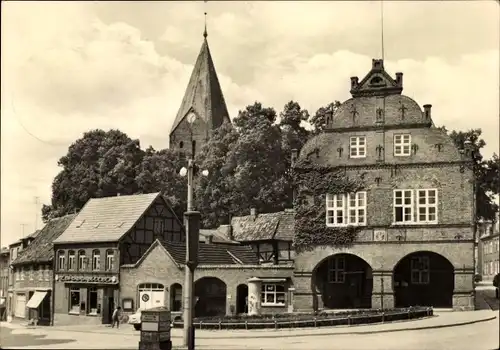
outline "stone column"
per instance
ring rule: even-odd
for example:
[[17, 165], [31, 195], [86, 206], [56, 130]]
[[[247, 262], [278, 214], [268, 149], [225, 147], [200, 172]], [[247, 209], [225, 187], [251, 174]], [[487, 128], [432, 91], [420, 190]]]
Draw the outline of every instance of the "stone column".
[[386, 309], [394, 308], [394, 295], [392, 279], [393, 279], [393, 275], [392, 271], [388, 271], [374, 270], [372, 273], [373, 278], [372, 299], [372, 308], [375, 309], [381, 308]]
[[261, 290], [262, 282], [258, 277], [253, 277], [248, 280], [248, 315], [260, 315], [261, 311]]
[[294, 311], [294, 295], [295, 289], [294, 287], [290, 287], [289, 289], [288, 287], [288, 311], [289, 313], [293, 313]]
[[469, 311], [475, 309], [475, 295], [473, 277], [474, 279], [474, 267], [468, 268], [455, 268], [454, 275], [453, 307], [454, 310], [464, 310]]

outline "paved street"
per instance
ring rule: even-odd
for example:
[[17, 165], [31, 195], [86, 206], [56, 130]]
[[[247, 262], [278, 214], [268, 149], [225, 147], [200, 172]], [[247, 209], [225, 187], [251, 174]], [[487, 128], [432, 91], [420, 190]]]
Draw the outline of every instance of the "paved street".
[[[414, 330], [399, 330], [411, 327], [432, 327], [455, 320], [460, 323], [468, 319], [477, 320], [495, 317], [498, 313], [491, 311], [478, 311], [465, 313], [445, 312], [436, 317], [420, 321], [353, 327], [272, 331], [268, 330], [248, 332], [242, 331], [203, 331], [198, 332], [197, 349], [270, 349], [340, 349], [389, 349], [469, 349], [486, 350], [497, 349], [499, 345], [498, 335], [499, 323], [498, 319], [466, 325], [442, 328]], [[7, 336], [4, 341], [4, 332], [2, 328], [2, 346], [10, 348], [69, 349], [95, 349], [104, 347], [108, 349], [137, 349], [140, 334], [129, 327], [124, 327], [118, 330], [109, 328], [91, 329], [83, 326], [28, 329], [16, 329], [11, 333], [7, 331]], [[180, 346], [182, 341], [180, 330], [173, 330], [173, 346]], [[68, 339], [75, 340], [68, 343]]]

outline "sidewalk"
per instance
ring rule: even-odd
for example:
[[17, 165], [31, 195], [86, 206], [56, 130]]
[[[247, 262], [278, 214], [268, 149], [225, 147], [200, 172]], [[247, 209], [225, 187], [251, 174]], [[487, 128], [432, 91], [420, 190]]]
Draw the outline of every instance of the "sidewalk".
[[[235, 337], [243, 339], [256, 338], [300, 337], [311, 336], [316, 336], [338, 334], [362, 334], [381, 333], [449, 327], [457, 326], [493, 320], [498, 316], [498, 312], [489, 310], [482, 310], [478, 311], [469, 311], [436, 313], [434, 316], [418, 320], [402, 321], [380, 324], [313, 328], [276, 329], [252, 330], [219, 330], [215, 331], [207, 330], [196, 330], [196, 337], [199, 339], [234, 339]], [[65, 332], [73, 332], [107, 334], [130, 336], [140, 336], [140, 332], [134, 330], [131, 325], [126, 324], [117, 329], [101, 326], [76, 325], [70, 326], [36, 327], [42, 329], [48, 333], [52, 331]], [[27, 328], [21, 325], [2, 322], [0, 326], [18, 329]], [[183, 334], [183, 329], [172, 329], [172, 338], [182, 338]]]

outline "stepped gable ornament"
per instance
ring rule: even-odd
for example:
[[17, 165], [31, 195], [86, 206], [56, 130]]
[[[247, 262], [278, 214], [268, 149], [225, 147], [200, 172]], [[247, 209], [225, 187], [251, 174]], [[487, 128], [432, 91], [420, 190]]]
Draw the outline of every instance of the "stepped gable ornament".
[[382, 157], [382, 153], [384, 149], [385, 148], [381, 145], [378, 145], [376, 148], [376, 150], [378, 154], [378, 158], [380, 159]]
[[383, 59], [372, 59], [372, 68], [362, 80], [358, 82], [358, 77], [351, 77], [351, 96], [356, 97], [386, 96], [390, 95], [401, 94], [403, 89], [402, 78], [402, 73], [396, 73], [396, 79], [394, 79], [385, 71]]
[[339, 157], [342, 157], [343, 149], [344, 148], [341, 147], [337, 148], [337, 150], [338, 154], [339, 152]]

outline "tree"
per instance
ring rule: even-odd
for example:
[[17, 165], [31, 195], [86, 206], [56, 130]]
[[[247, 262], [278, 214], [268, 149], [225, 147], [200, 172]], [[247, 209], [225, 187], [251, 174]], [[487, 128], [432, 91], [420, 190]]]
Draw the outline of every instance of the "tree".
[[170, 203], [173, 209], [180, 218], [186, 209], [187, 193], [187, 178], [179, 176], [179, 171], [182, 167], [187, 165], [186, 155], [179, 150], [165, 149], [157, 151], [150, 147], [146, 151], [138, 168], [135, 180], [141, 193], [145, 193], [162, 192], [165, 197]]
[[316, 111], [315, 115], [310, 118], [309, 122], [313, 127], [313, 133], [314, 135], [318, 134], [323, 131], [327, 123], [326, 116], [330, 111], [333, 117], [339, 108], [340, 108], [341, 104], [338, 100], [330, 103], [326, 106], [321, 107]]
[[[477, 219], [491, 220], [495, 220], [495, 215], [498, 210], [498, 206], [494, 201], [493, 195], [498, 195], [500, 187], [500, 161], [498, 155], [494, 154], [491, 159], [485, 159], [481, 153], [481, 149], [487, 144], [481, 137], [482, 129], [471, 129], [467, 131], [451, 131], [449, 134], [458, 149], [464, 149], [465, 141], [469, 140], [472, 144], [474, 152], [474, 173], [476, 180], [477, 189], [476, 196]], [[440, 127], [441, 130], [447, 131], [445, 127]]]
[[130, 194], [137, 193], [139, 189], [135, 182], [136, 172], [144, 154], [140, 147], [139, 141], [130, 139], [126, 134], [116, 130], [105, 131], [97, 129], [87, 132], [70, 146], [66, 155], [60, 158], [58, 165], [63, 168], [54, 179], [52, 185], [52, 202], [50, 206], [44, 205], [42, 209], [42, 217], [45, 221], [50, 218], [65, 215], [80, 210], [89, 199], [120, 194]]
[[265, 108], [260, 103], [256, 102], [239, 113], [233, 122], [235, 129], [228, 125], [223, 126], [217, 130], [207, 144], [202, 149], [198, 159], [199, 167], [210, 171], [208, 178], [198, 177], [199, 181], [196, 191], [197, 206], [203, 214], [203, 222], [206, 227], [213, 227], [226, 223], [229, 215], [247, 215], [251, 207], [255, 208], [261, 212], [271, 212], [281, 210], [290, 202], [290, 193], [287, 193], [287, 181], [285, 174], [287, 169], [282, 144], [282, 136], [280, 126], [276, 124], [276, 112], [271, 108]]

